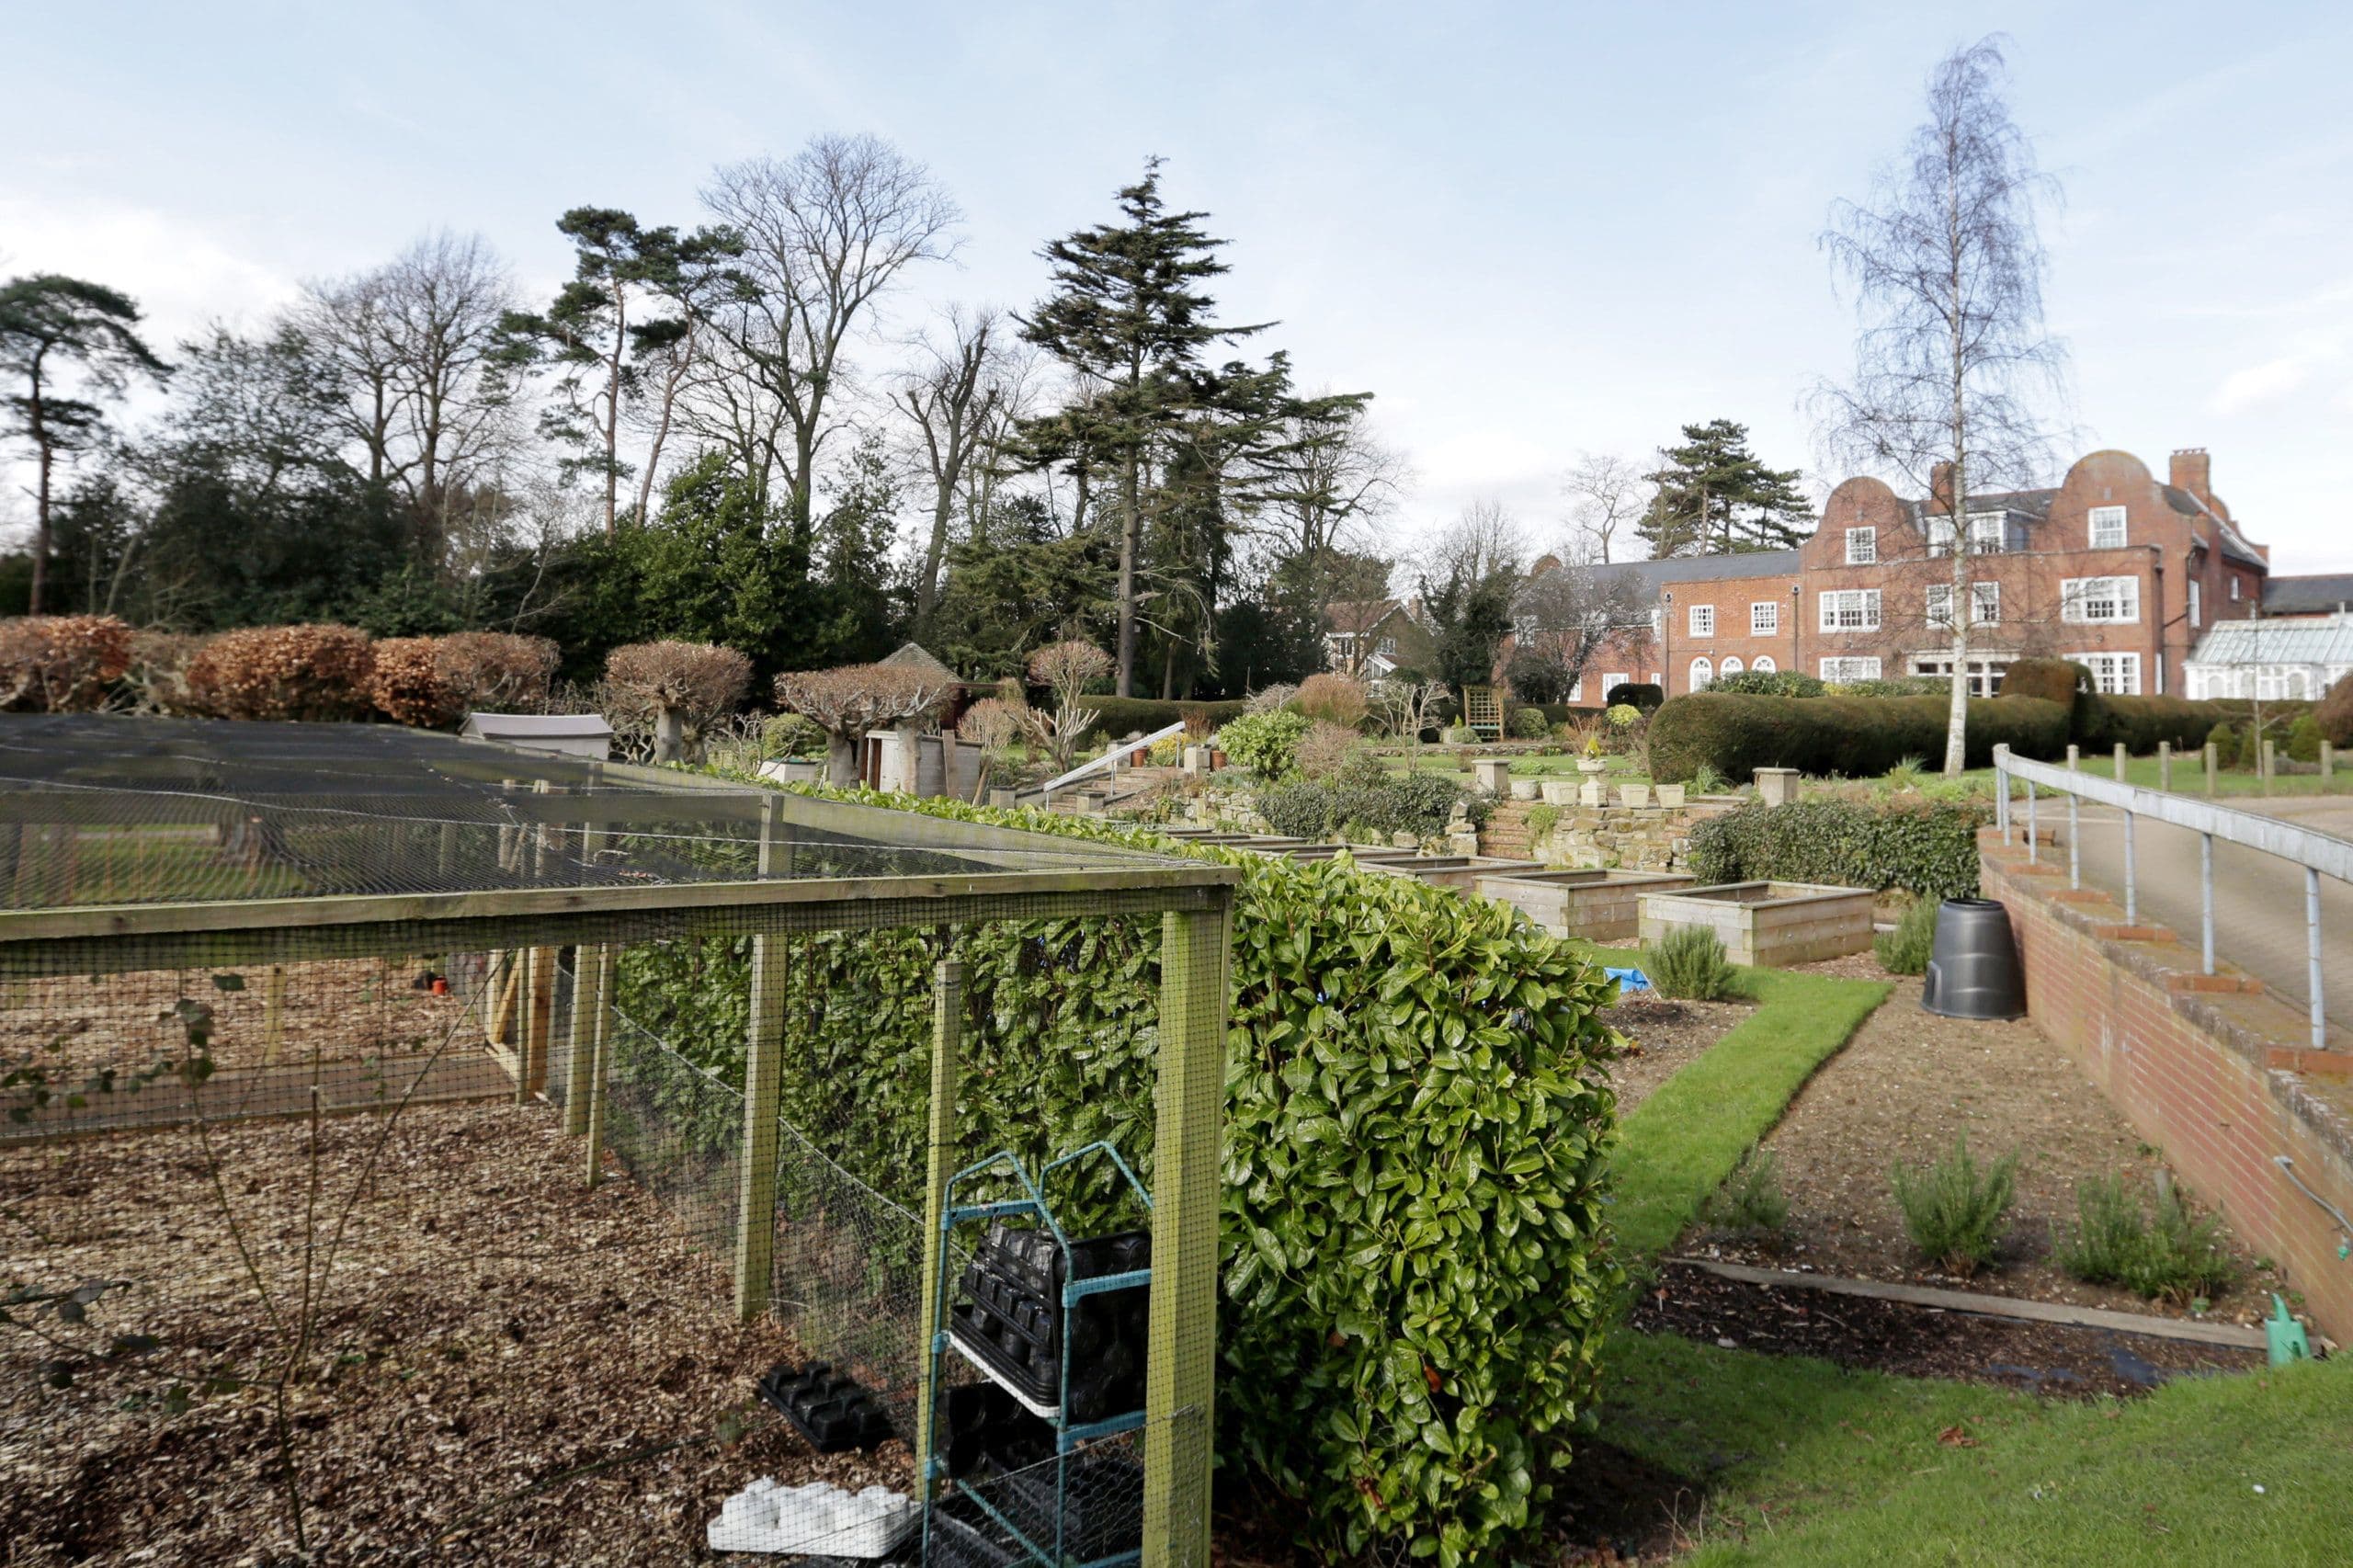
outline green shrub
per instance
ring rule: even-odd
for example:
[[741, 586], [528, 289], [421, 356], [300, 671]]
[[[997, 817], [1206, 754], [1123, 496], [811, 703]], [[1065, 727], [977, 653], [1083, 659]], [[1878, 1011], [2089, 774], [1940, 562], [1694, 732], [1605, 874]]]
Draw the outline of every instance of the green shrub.
[[2285, 752], [2291, 760], [2307, 763], [2318, 763], [2324, 734], [2315, 715], [2306, 713], [2298, 717], [2289, 728]]
[[2170, 743], [2177, 751], [2201, 748], [2212, 729], [2227, 716], [2212, 704], [2174, 697], [2120, 697], [2086, 693], [2077, 698], [2074, 738], [2088, 752], [2109, 753], [2120, 741], [2133, 756], [2154, 755], [2161, 743]]
[[[1097, 822], [850, 792], [843, 798], [1216, 859], [1237, 867], [1221, 1195], [1218, 1451], [1229, 1475], [1284, 1491], [1318, 1518], [1317, 1545], [1333, 1556], [1504, 1562], [1541, 1521], [1547, 1474], [1560, 1465], [1597, 1387], [1597, 1355], [1622, 1282], [1609, 1243], [1606, 1193], [1612, 1133], [1607, 978], [1504, 905], [1334, 862], [1306, 863], [1194, 846]], [[1109, 1137], [1150, 1180], [1160, 917], [968, 925], [956, 938], [968, 975], [960, 1108], [965, 1149], [1010, 1149], [1026, 1161]], [[892, 1198], [919, 1208], [932, 1018], [930, 935], [911, 930], [796, 936], [785, 1118], [827, 1131], [826, 1153]], [[749, 984], [747, 943], [715, 939], [643, 946], [701, 950], [697, 971], [657, 993], [624, 988], [625, 1011], [677, 1002], [714, 1018], [711, 1029], [663, 1032], [740, 1067]]]
[[1948, 1155], [1926, 1166], [1908, 1167], [1899, 1162], [1892, 1169], [1892, 1187], [1912, 1243], [1928, 1263], [1965, 1278], [1994, 1259], [2004, 1221], [2014, 1197], [2018, 1153], [2014, 1151], [1981, 1173], [1962, 1134]]
[[1549, 737], [1550, 724], [1543, 711], [1539, 708], [1530, 706], [1514, 709], [1506, 723], [1506, 733], [1513, 738], [1527, 740], [1540, 740]]
[[1779, 1239], [1788, 1227], [1789, 1205], [1780, 1177], [1775, 1152], [1752, 1147], [1720, 1190], [1711, 1195], [1702, 1210], [1702, 1219], [1713, 1226], [1765, 1241]]
[[1563, 814], [1563, 807], [1550, 803], [1540, 803], [1531, 807], [1525, 820], [1529, 839], [1532, 844], [1547, 835], [1559, 822]]
[[1276, 784], [1257, 790], [1253, 804], [1276, 835], [1318, 841], [1333, 831], [1332, 801], [1333, 790], [1328, 785], [1300, 780]]
[[1616, 703], [1605, 710], [1606, 721], [1611, 729], [1621, 733], [1632, 729], [1642, 722], [1643, 711], [1631, 703]]
[[2314, 709], [2313, 716], [2321, 730], [2323, 738], [2338, 749], [2353, 748], [2353, 674], [2336, 680]]
[[1874, 951], [1882, 967], [1893, 974], [1923, 975], [1933, 954], [1935, 932], [1941, 901], [1920, 897], [1906, 910], [1893, 929], [1874, 935]]
[[1622, 705], [1630, 705], [1645, 713], [1656, 710], [1665, 700], [1663, 687], [1653, 683], [1621, 683], [1609, 688], [1603, 694], [1605, 707], [1612, 708]]
[[1834, 684], [1826, 688], [1831, 694], [1865, 698], [1884, 698], [1926, 696], [1949, 698], [1949, 677], [1924, 676], [1901, 676], [1889, 678], [1872, 678]]
[[1698, 824], [1690, 835], [1691, 867], [1703, 884], [1754, 880], [1798, 881], [1883, 890], [1899, 887], [1925, 900], [1973, 896], [1977, 888], [1978, 858], [1976, 831], [1992, 818], [1987, 802], [1927, 799], [1867, 802], [1819, 798], [1772, 808], [1754, 800], [1735, 811]]
[[1422, 837], [1442, 833], [1459, 802], [1474, 824], [1483, 821], [1493, 802], [1475, 791], [1466, 792], [1449, 774], [1421, 772], [1396, 776], [1382, 775], [1376, 782], [1347, 777], [1322, 782], [1289, 779], [1258, 790], [1253, 802], [1276, 832], [1286, 836], [1323, 838], [1350, 824], [1373, 832], [1383, 840], [1400, 831]]
[[2239, 766], [2243, 745], [2242, 733], [2237, 726], [2226, 723], [2218, 726], [2210, 733], [2208, 741], [2215, 746], [2217, 768], [2223, 770], [2234, 769]]
[[2013, 661], [2004, 673], [2000, 693], [2001, 698], [2030, 698], [2053, 702], [2072, 711], [2078, 692], [2088, 687], [2089, 673], [2082, 665], [2056, 658], [2023, 658]]
[[1444, 739], [1447, 744], [1458, 745], [1470, 745], [1478, 744], [1480, 738], [1475, 729], [1467, 724], [1449, 726], [1444, 732]]
[[1186, 722], [1191, 733], [1203, 734], [1244, 714], [1249, 706], [1244, 700], [1216, 701], [1165, 700], [1087, 695], [1078, 698], [1078, 705], [1097, 712], [1097, 727], [1090, 733], [1109, 742], [1130, 735], [1149, 733], [1176, 722]]
[[[1875, 777], [1909, 755], [1942, 758], [1949, 714], [1947, 699], [1936, 697], [1871, 699], [1843, 697], [1800, 699], [1722, 694], [1711, 691], [1674, 698], [1651, 717], [1648, 740], [1652, 775], [1659, 782], [1687, 781], [1705, 763], [1736, 781], [1747, 781], [1760, 766], [1791, 767], [1809, 776]], [[1972, 700], [1968, 706], [1967, 767], [1988, 766], [1995, 744], [2007, 743], [2019, 756], [2044, 760], [2063, 756], [2067, 740], [2067, 711], [2044, 700], [2007, 698]]]
[[1720, 938], [1713, 931], [1700, 926], [1678, 926], [1671, 929], [1646, 950], [1643, 967], [1657, 993], [1665, 997], [1706, 1001], [1719, 1000], [1737, 993], [1737, 976]]
[[2235, 1272], [2222, 1244], [2220, 1227], [2214, 1219], [2192, 1217], [2179, 1190], [2170, 1186], [2159, 1188], [2154, 1220], [2120, 1179], [2093, 1176], [2077, 1189], [2078, 1223], [2058, 1248], [2060, 1261], [2068, 1272], [2089, 1282], [2118, 1284], [2146, 1298], [2185, 1303], [2218, 1293], [2231, 1283]]
[[1280, 778], [1293, 769], [1298, 745], [1311, 732], [1312, 722], [1302, 714], [1279, 710], [1244, 714], [1225, 721], [1219, 733], [1219, 744], [1232, 762], [1269, 781]]
[[1827, 687], [1820, 678], [1794, 670], [1758, 671], [1747, 670], [1717, 679], [1710, 688], [1713, 692], [1745, 695], [1810, 698], [1824, 695]]
[[1916, 755], [1907, 755], [1890, 768], [1884, 777], [1885, 782], [1894, 790], [1916, 790], [1925, 778], [1925, 760]]

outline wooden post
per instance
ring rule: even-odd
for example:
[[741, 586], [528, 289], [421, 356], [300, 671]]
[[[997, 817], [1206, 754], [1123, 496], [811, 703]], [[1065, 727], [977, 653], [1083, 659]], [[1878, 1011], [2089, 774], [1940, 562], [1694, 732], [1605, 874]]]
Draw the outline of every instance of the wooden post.
[[755, 937], [752, 961], [750, 1023], [745, 1074], [745, 1124], [742, 1142], [735, 1258], [735, 1306], [740, 1320], [751, 1322], [768, 1309], [772, 1279], [782, 1038], [787, 973], [787, 937], [777, 934]]
[[2334, 750], [2332, 743], [2323, 740], [2320, 744], [2319, 756], [2320, 775], [2325, 784], [2333, 780], [2334, 767]]
[[2261, 744], [2260, 765], [2262, 792], [2267, 795], [2270, 794], [2276, 767], [2275, 742], [2267, 737]]
[[610, 1000], [618, 952], [614, 947], [600, 945], [593, 949], [594, 980], [590, 1048], [591, 1061], [587, 1088], [586, 1139], [586, 1185], [593, 1187], [600, 1182], [607, 1096], [608, 1040], [610, 1036]]
[[2173, 747], [2171, 742], [2160, 742], [2158, 749], [2161, 791], [2170, 792], [2172, 789]]
[[929, 1353], [931, 1336], [943, 1331], [940, 1267], [948, 1179], [956, 1168], [958, 1064], [965, 971], [961, 960], [944, 957], [936, 965], [925, 1220], [921, 1241], [921, 1322], [925, 1324], [921, 1365], [925, 1369], [916, 1403], [917, 1436], [915, 1449], [921, 1499], [929, 1501], [934, 1483], [926, 1467], [932, 1449], [931, 1426], [935, 1392], [928, 1382], [934, 1361]]
[[265, 981], [264, 1048], [262, 1060], [264, 1065], [274, 1065], [278, 1059], [283, 1040], [287, 976], [284, 965], [270, 965]]
[[439, 877], [445, 881], [452, 875], [455, 869], [458, 824], [454, 822], [442, 824], [438, 832], [438, 868]]
[[2203, 747], [2203, 758], [2206, 795], [2211, 799], [2217, 795], [2218, 756], [2217, 745], [2210, 740]]
[[2067, 746], [2066, 758], [2066, 765], [2069, 770], [2078, 770], [2080, 764], [2080, 752], [2078, 744], [2071, 744]]
[[[602, 1033], [604, 1004], [601, 970], [606, 961], [604, 948], [583, 946], [574, 948], [573, 1003], [569, 1031], [565, 1096], [566, 1132], [576, 1136], [588, 1131], [590, 1120], [589, 1097], [602, 1096], [602, 1074], [594, 1055]], [[585, 864], [593, 860], [602, 840], [604, 829], [590, 826], [582, 833], [584, 880]]]
[[[517, 1089], [517, 1103], [524, 1103], [545, 1088], [547, 1079], [549, 1051], [552, 1035], [554, 992], [560, 949], [542, 946], [527, 952], [522, 1036], [517, 1046], [520, 1058]], [[528, 868], [536, 879], [544, 877], [554, 857], [555, 827], [543, 823], [536, 834], [527, 835], [517, 847], [518, 869]], [[532, 786], [535, 795], [551, 793], [550, 782], [541, 778]]]
[[1154, 1089], [1156, 1164], [1148, 1330], [1142, 1558], [1145, 1568], [1209, 1564], [1211, 1451], [1216, 1333], [1219, 1174], [1228, 985], [1229, 908], [1222, 903], [1210, 912], [1168, 912], [1164, 918], [1157, 1082]]
[[2126, 782], [2127, 766], [2127, 745], [2121, 741], [2115, 743], [2113, 750], [2113, 777], [2117, 782]]

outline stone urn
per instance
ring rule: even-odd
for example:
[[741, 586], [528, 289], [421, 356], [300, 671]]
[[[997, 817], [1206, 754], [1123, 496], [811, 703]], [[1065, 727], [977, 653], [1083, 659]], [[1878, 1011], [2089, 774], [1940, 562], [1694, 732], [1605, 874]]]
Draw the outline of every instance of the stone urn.
[[1651, 786], [1644, 784], [1626, 784], [1620, 786], [1620, 799], [1626, 806], [1636, 808], [1647, 807], [1650, 803]]
[[1577, 758], [1576, 766], [1580, 773], [1588, 776], [1597, 776], [1606, 771], [1608, 764], [1605, 758], [1587, 756]]
[[1686, 786], [1682, 784], [1662, 784], [1655, 786], [1657, 802], [1661, 807], [1680, 808], [1686, 804]]

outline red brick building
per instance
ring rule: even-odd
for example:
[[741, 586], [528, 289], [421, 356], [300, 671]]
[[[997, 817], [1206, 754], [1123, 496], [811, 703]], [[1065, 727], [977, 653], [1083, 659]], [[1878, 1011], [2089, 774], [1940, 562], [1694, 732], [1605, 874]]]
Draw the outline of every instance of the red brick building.
[[[1632, 577], [1651, 618], [1611, 637], [1586, 667], [1576, 701], [1594, 702], [1620, 677], [1652, 680], [1677, 696], [1743, 669], [1796, 669], [1833, 681], [1950, 673], [1951, 615], [1969, 617], [1971, 685], [1983, 695], [1998, 690], [2003, 670], [2018, 656], [2061, 656], [2086, 663], [2104, 691], [2138, 694], [2182, 692], [2182, 668], [2207, 625], [2259, 613], [2269, 572], [2268, 550], [2247, 541], [2211, 487], [2209, 454], [2198, 448], [2173, 453], [2166, 483], [2129, 453], [2107, 449], [2081, 458], [2055, 488], [1971, 496], [1958, 527], [1944, 498], [1903, 499], [1878, 479], [1849, 479], [1830, 494], [1815, 533], [1798, 550], [1637, 562], [1591, 569]], [[1968, 539], [1967, 590], [1956, 607], [1950, 562], [1960, 528]]]

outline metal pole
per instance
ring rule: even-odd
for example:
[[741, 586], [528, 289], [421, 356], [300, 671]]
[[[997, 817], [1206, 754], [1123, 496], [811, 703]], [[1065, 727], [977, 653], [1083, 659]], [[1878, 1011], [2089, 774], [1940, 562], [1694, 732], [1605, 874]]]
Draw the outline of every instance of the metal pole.
[[2079, 836], [2079, 819], [2078, 798], [2071, 792], [2067, 795], [2068, 815], [2068, 848], [2070, 890], [2080, 889]]
[[2320, 876], [2317, 869], [2308, 866], [2304, 869], [2307, 937], [2308, 977], [2311, 1034], [2313, 1048], [2316, 1051], [2325, 1050], [2326, 1045], [2320, 916]]
[[2137, 926], [2137, 895], [2135, 868], [2135, 815], [2128, 807], [2124, 819], [2124, 873], [2126, 925]]
[[2013, 842], [2009, 805], [2009, 778], [2006, 770], [2007, 750], [2006, 745], [1995, 747], [1995, 765], [1996, 776], [1996, 800], [1997, 818], [2006, 847]]
[[2035, 782], [2030, 778], [2027, 780], [2027, 832], [2030, 864], [2039, 864], [2039, 835], [2037, 824], [2037, 798]]
[[2213, 840], [2211, 833], [2201, 833], [2201, 947], [2202, 972], [2210, 976], [2215, 972], [2212, 856]]

